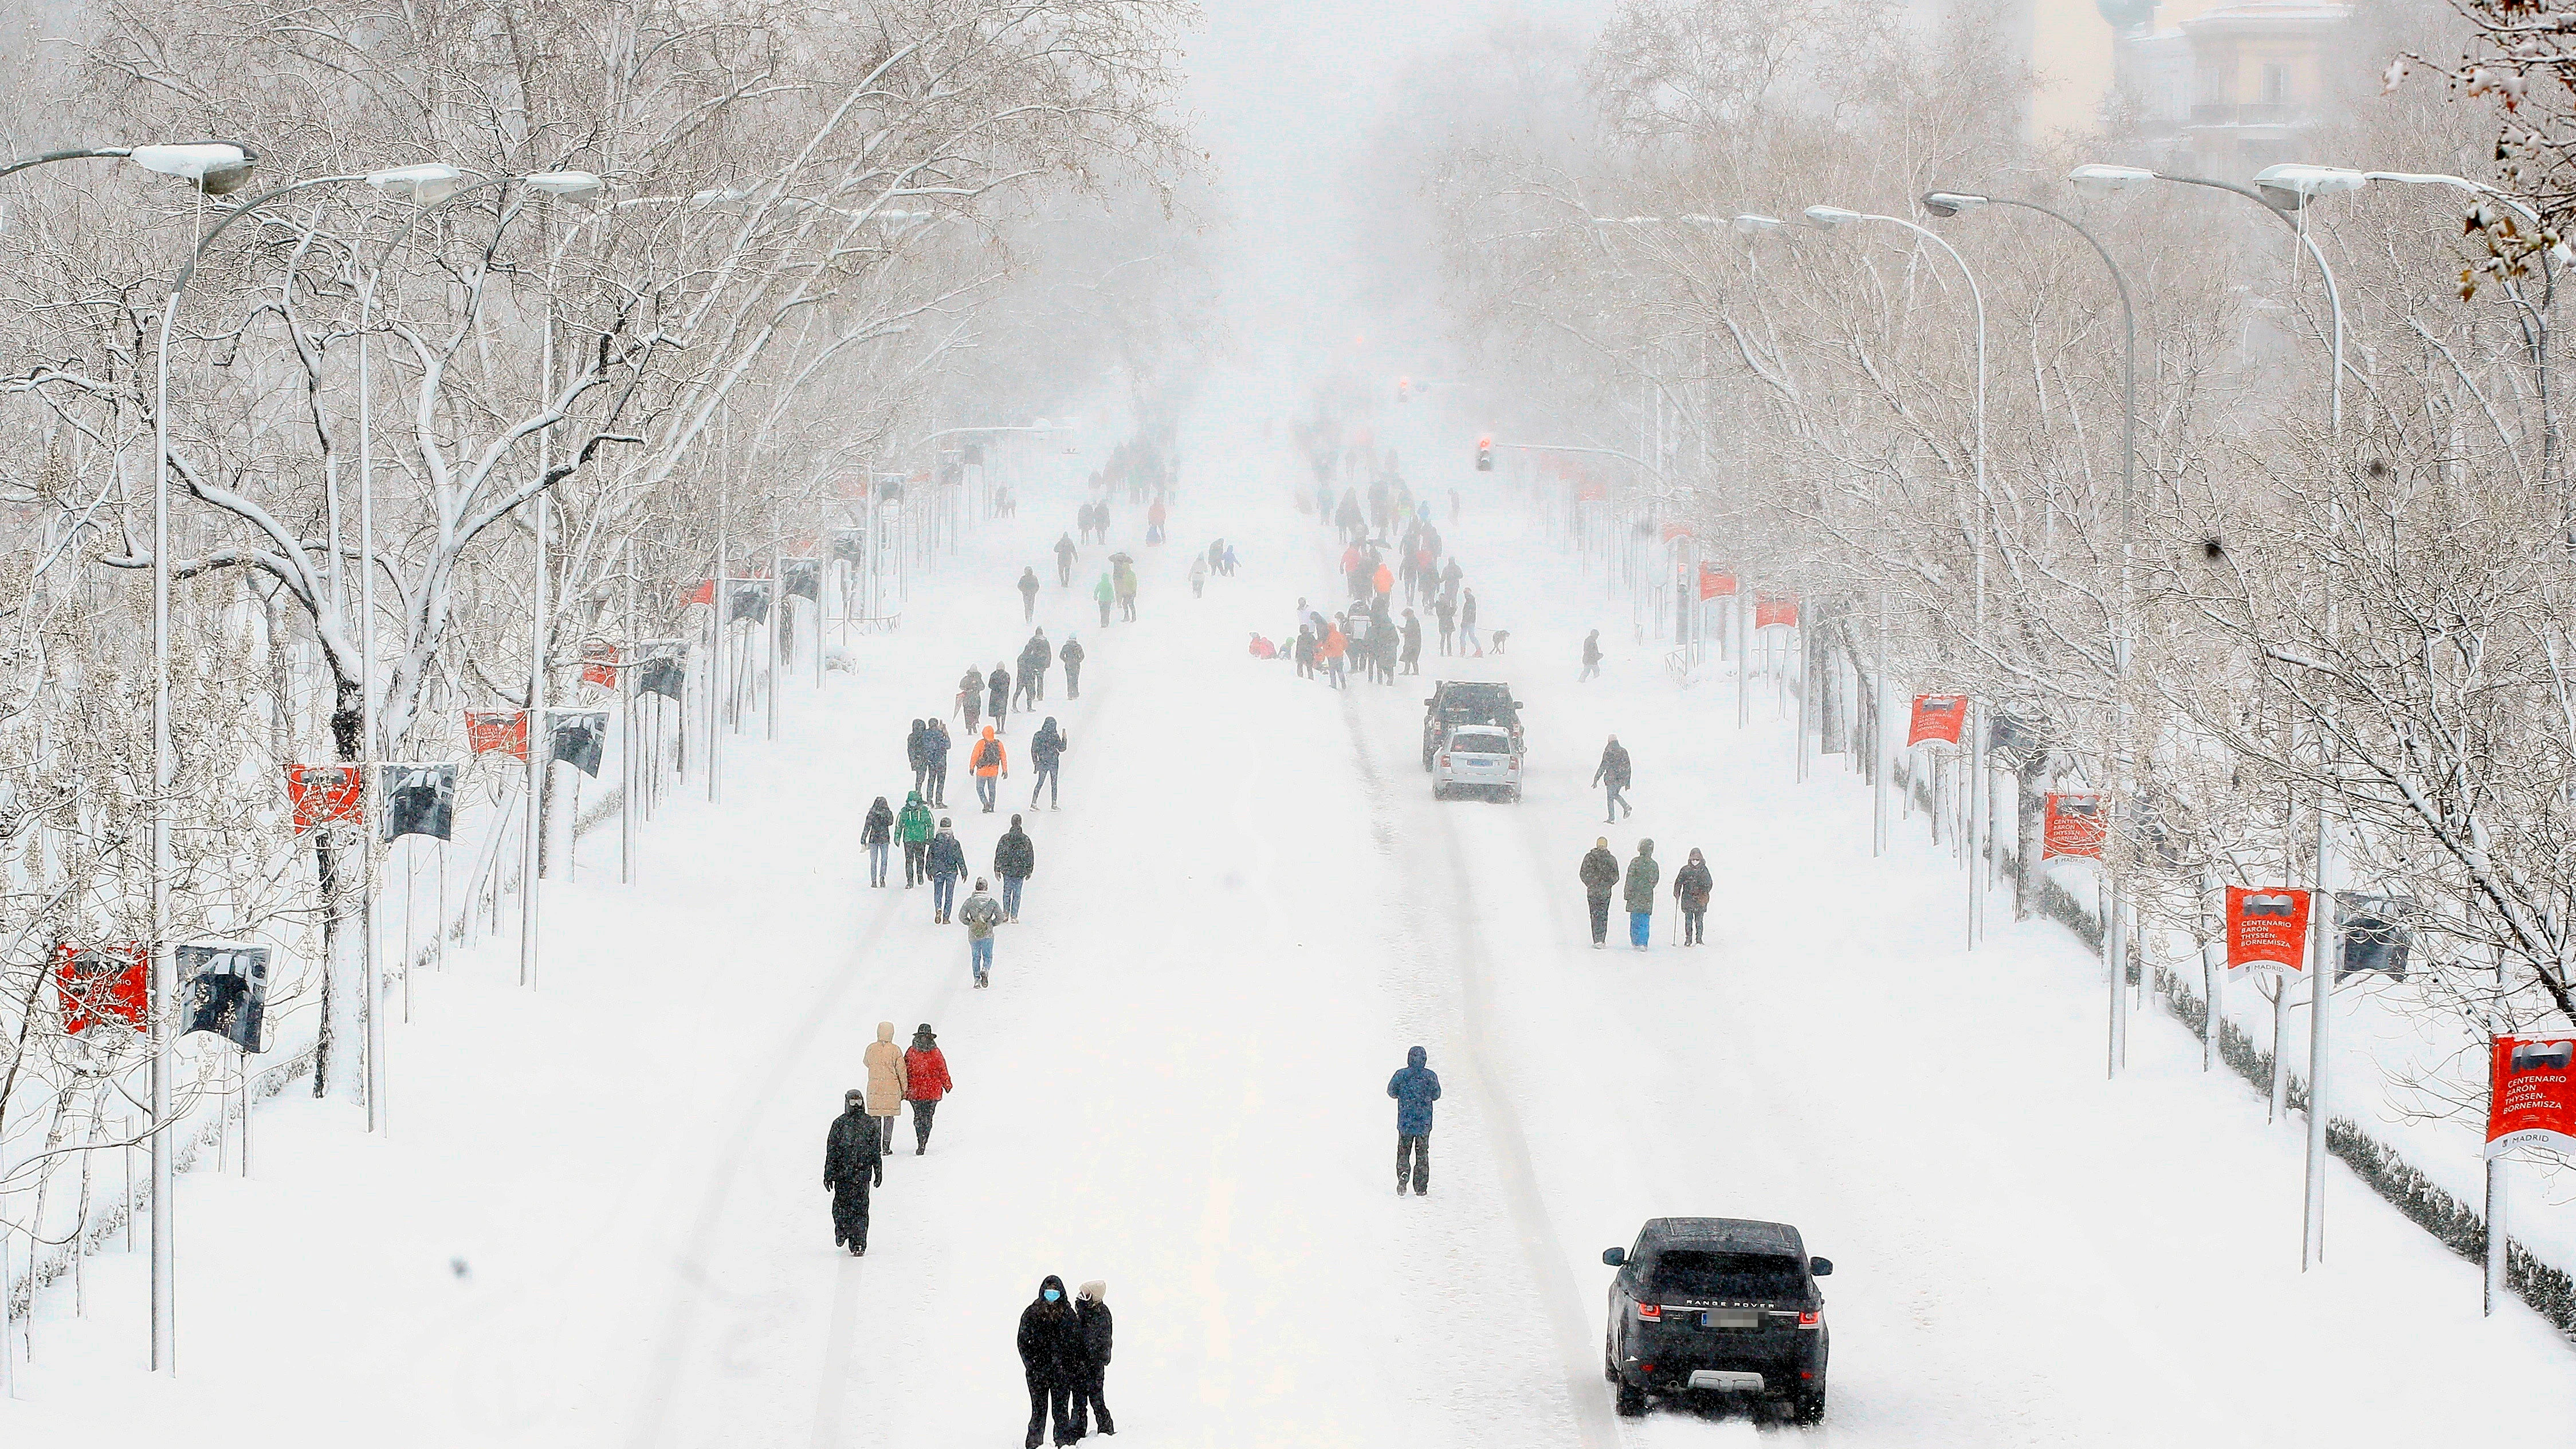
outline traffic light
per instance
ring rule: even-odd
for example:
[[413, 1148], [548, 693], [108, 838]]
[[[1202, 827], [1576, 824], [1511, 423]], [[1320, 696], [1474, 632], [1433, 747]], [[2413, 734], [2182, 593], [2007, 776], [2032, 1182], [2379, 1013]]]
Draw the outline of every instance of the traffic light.
[[1478, 472], [1491, 472], [1493, 468], [1493, 444], [1490, 436], [1480, 437], [1477, 447], [1475, 466]]
[[1409, 401], [1411, 386], [1409, 378], [1399, 378], [1398, 399], [1400, 404]]

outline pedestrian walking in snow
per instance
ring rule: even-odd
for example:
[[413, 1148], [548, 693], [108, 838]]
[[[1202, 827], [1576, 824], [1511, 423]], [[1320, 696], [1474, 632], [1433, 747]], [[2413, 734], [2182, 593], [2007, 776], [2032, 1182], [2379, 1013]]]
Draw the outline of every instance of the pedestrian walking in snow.
[[977, 878], [972, 892], [959, 911], [959, 920], [967, 926], [970, 945], [970, 960], [976, 988], [988, 986], [993, 957], [993, 930], [1004, 918], [1003, 907], [989, 893], [988, 883], [982, 878]]
[[1024, 601], [1024, 621], [1033, 620], [1035, 600], [1041, 585], [1032, 565], [1026, 566], [1017, 584]]
[[1429, 1169], [1428, 1137], [1433, 1125], [1434, 1104], [1442, 1094], [1437, 1074], [1426, 1066], [1427, 1051], [1418, 1045], [1409, 1049], [1407, 1064], [1390, 1078], [1386, 1094], [1397, 1101], [1396, 1192], [1401, 1196], [1406, 1190], [1408, 1175], [1414, 1195], [1426, 1194]]
[[912, 1044], [904, 1053], [905, 1099], [909, 1103], [916, 1135], [916, 1155], [924, 1155], [933, 1127], [937, 1105], [955, 1088], [949, 1070], [930, 1023], [918, 1025]]
[[1346, 687], [1345, 673], [1346, 665], [1345, 660], [1349, 645], [1347, 636], [1341, 627], [1335, 625], [1329, 627], [1318, 650], [1326, 670], [1329, 686], [1338, 689]]
[[1473, 589], [1467, 589], [1463, 595], [1459, 615], [1459, 637], [1462, 650], [1472, 647], [1475, 651], [1475, 657], [1483, 657], [1484, 647], [1476, 637], [1477, 619], [1477, 602]]
[[1631, 761], [1628, 753], [1612, 734], [1608, 739], [1592, 783], [1597, 787], [1606, 787], [1606, 823], [1616, 823], [1622, 816], [1622, 812], [1633, 816], [1633, 807], [1624, 798], [1624, 792], [1631, 781]]
[[874, 799], [863, 821], [863, 844], [870, 854], [870, 888], [883, 888], [886, 884], [894, 820], [894, 812], [883, 795]]
[[1021, 815], [1013, 814], [1009, 828], [996, 844], [993, 865], [994, 873], [1002, 881], [1002, 902], [1005, 922], [1016, 923], [1022, 894], [1027, 880], [1034, 872], [1034, 844], [1024, 830]]
[[908, 891], [927, 877], [927, 848], [935, 830], [932, 814], [920, 791], [916, 790], [908, 795], [907, 803], [896, 819], [896, 835], [904, 851], [905, 887]]
[[1404, 673], [1408, 675], [1419, 675], [1418, 663], [1422, 642], [1422, 626], [1413, 609], [1408, 607], [1403, 613], [1401, 661]]
[[1058, 569], [1060, 587], [1069, 587], [1072, 568], [1078, 550], [1070, 534], [1062, 534], [1054, 547]]
[[1296, 639], [1291, 646], [1297, 677], [1309, 679], [1314, 677], [1316, 654], [1316, 639], [1310, 627], [1301, 625]]
[[1048, 795], [1050, 809], [1060, 808], [1060, 760], [1070, 743], [1054, 717], [1049, 716], [1031, 740], [1029, 749], [1035, 772], [1035, 781], [1030, 802], [1030, 809], [1036, 808], [1040, 792]]
[[962, 717], [964, 730], [971, 735], [977, 728], [980, 719], [985, 688], [985, 675], [978, 669], [971, 665], [959, 681], [959, 690], [952, 715]]
[[[1582, 669], [1578, 682], [1585, 682], [1599, 675], [1603, 654], [1599, 644], [1599, 630], [1595, 629], [1588, 634], [1583, 644]], [[1498, 635], [1497, 643], [1499, 648], [1501, 639]]]
[[1652, 857], [1653, 842], [1649, 839], [1640, 839], [1637, 852], [1627, 868], [1624, 888], [1625, 904], [1630, 916], [1630, 934], [1633, 948], [1640, 951], [1648, 950], [1651, 918], [1660, 876], [1660, 866]]
[[1055, 652], [1044, 636], [1043, 629], [1038, 629], [1017, 656], [1020, 670], [1019, 689], [1026, 703], [1033, 704], [1042, 701], [1045, 671], [1055, 662]]
[[1012, 680], [1003, 663], [998, 662], [988, 677], [988, 697], [987, 710], [992, 730], [999, 730], [1006, 727], [1006, 715], [1011, 699]]
[[1704, 918], [1713, 890], [1713, 881], [1700, 850], [1695, 848], [1690, 851], [1687, 863], [1674, 877], [1673, 892], [1682, 913], [1684, 946], [1704, 944]]
[[853, 1256], [865, 1255], [871, 1190], [883, 1183], [883, 1141], [879, 1123], [866, 1112], [865, 1089], [854, 1088], [845, 1092], [844, 1112], [828, 1128], [823, 1184], [832, 1194], [832, 1215], [836, 1246], [845, 1246]]
[[1148, 508], [1148, 526], [1146, 542], [1150, 546], [1160, 546], [1164, 541], [1168, 513], [1163, 499], [1158, 495]]
[[1069, 635], [1057, 657], [1065, 672], [1066, 695], [1068, 700], [1078, 699], [1080, 671], [1085, 655], [1077, 636]]
[[1076, 1439], [1088, 1434], [1088, 1421], [1095, 1421], [1102, 1435], [1115, 1435], [1115, 1427], [1103, 1396], [1105, 1371], [1111, 1359], [1113, 1343], [1113, 1320], [1105, 1301], [1105, 1281], [1095, 1280], [1084, 1283], [1078, 1291], [1076, 1307], [1084, 1354], [1082, 1381], [1074, 1395], [1072, 1405]]
[[914, 790], [918, 792], [925, 789], [929, 764], [927, 750], [927, 727], [924, 719], [914, 718], [907, 738], [906, 751], [908, 764], [915, 774]]
[[1453, 651], [1453, 640], [1455, 617], [1455, 604], [1445, 593], [1438, 600], [1434, 607], [1439, 626], [1439, 654], [1448, 657]]
[[1100, 626], [1105, 629], [1111, 625], [1111, 611], [1116, 595], [1110, 573], [1103, 571], [1093, 591], [1099, 610]]
[[1038, 1449], [1052, 1419], [1053, 1443], [1059, 1447], [1077, 1443], [1071, 1419], [1071, 1394], [1084, 1375], [1080, 1322], [1074, 1305], [1067, 1301], [1062, 1279], [1050, 1274], [1042, 1282], [1038, 1297], [1022, 1312], [1016, 1342], [1030, 1396], [1031, 1414], [1024, 1449]]
[[1610, 901], [1622, 878], [1621, 868], [1615, 854], [1608, 849], [1606, 837], [1598, 837], [1594, 848], [1583, 857], [1578, 876], [1584, 888], [1595, 950], [1605, 947]]
[[1227, 577], [1234, 577], [1239, 567], [1239, 558], [1233, 546], [1229, 543], [1224, 546], [1220, 572]]
[[1136, 622], [1136, 601], [1139, 585], [1138, 576], [1131, 562], [1119, 562], [1114, 565], [1116, 591], [1122, 619], [1128, 622]]
[[944, 817], [939, 822], [939, 829], [929, 842], [926, 854], [927, 869], [934, 891], [934, 924], [949, 924], [957, 883], [967, 868], [962, 847], [953, 834], [950, 820]]
[[926, 721], [925, 753], [928, 764], [928, 799], [934, 808], [945, 808], [945, 784], [952, 741], [942, 720]]
[[1003, 742], [996, 737], [993, 726], [988, 725], [972, 751], [969, 761], [975, 777], [975, 786], [984, 813], [992, 813], [996, 805], [999, 777], [1007, 777], [1007, 753]]
[[866, 1105], [868, 1113], [880, 1126], [882, 1150], [891, 1151], [895, 1122], [900, 1113], [905, 1087], [902, 1050], [894, 1044], [894, 1024], [888, 1021], [878, 1023], [876, 1040], [865, 1049], [863, 1060], [866, 1070]]
[[1207, 571], [1204, 558], [1194, 557], [1187, 576], [1194, 598], [1202, 598]]

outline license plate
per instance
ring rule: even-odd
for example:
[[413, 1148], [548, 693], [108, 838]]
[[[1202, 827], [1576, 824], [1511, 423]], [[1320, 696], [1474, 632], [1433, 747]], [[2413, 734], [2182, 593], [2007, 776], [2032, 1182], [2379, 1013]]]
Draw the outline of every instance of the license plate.
[[1721, 1310], [1706, 1312], [1703, 1316], [1703, 1326], [1712, 1329], [1746, 1330], [1760, 1328], [1764, 1316], [1758, 1311]]

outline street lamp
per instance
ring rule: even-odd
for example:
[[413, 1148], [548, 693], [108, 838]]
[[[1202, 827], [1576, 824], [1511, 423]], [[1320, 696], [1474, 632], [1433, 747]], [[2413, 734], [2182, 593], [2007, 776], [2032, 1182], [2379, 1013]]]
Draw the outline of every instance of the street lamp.
[[247, 183], [258, 161], [258, 153], [246, 146], [229, 142], [207, 141], [178, 143], [156, 143], [133, 147], [99, 147], [66, 149], [0, 163], [0, 177], [41, 165], [79, 159], [129, 159], [147, 170], [187, 181], [203, 195], [225, 195]]
[[[1970, 287], [1976, 322], [1976, 374], [1973, 469], [1979, 516], [1973, 529], [1974, 585], [1973, 638], [1983, 648], [1986, 605], [1986, 531], [1992, 518], [1986, 467], [1986, 414], [1987, 368], [1986, 320], [1980, 283], [1955, 248], [1937, 233], [1906, 218], [1821, 205], [1807, 207], [1802, 214], [1813, 224], [1829, 230], [1851, 223], [1878, 221], [1901, 227], [1937, 245], [1957, 266]], [[1971, 889], [1968, 905], [1968, 940], [1972, 947], [1981, 933], [1985, 893], [1981, 853], [1991, 849], [1991, 790], [1986, 775], [1986, 732], [1981, 714], [1971, 720], [1970, 771], [1975, 791], [1968, 803], [1967, 819]]]
[[[2045, 215], [2073, 229], [2091, 245], [2109, 269], [2122, 303], [2124, 326], [2123, 468], [2121, 502], [2121, 608], [2113, 642], [2115, 677], [2121, 715], [2121, 748], [2128, 749], [2129, 707], [2127, 684], [2135, 630], [2132, 554], [2135, 514], [2136, 329], [2133, 297], [2124, 273], [2097, 237], [2074, 219], [2042, 204], [1975, 193], [1936, 191], [1922, 197], [1922, 204], [1933, 216], [1946, 219], [1989, 204], [2015, 207]], [[2114, 1076], [2125, 1063], [2126, 1027], [2126, 901], [2114, 893], [2108, 955], [2112, 970], [2108, 1054], [2108, 1072]]]

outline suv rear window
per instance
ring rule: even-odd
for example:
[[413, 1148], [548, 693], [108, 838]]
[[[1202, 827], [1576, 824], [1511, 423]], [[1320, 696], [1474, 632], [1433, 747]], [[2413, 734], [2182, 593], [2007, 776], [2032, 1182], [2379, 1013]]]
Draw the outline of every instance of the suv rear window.
[[1653, 1297], [1775, 1301], [1804, 1299], [1807, 1289], [1805, 1265], [1797, 1258], [1779, 1255], [1670, 1248], [1657, 1257], [1648, 1291]]
[[1476, 733], [1460, 732], [1451, 737], [1448, 748], [1458, 753], [1499, 754], [1510, 754], [1508, 736], [1496, 733]]

